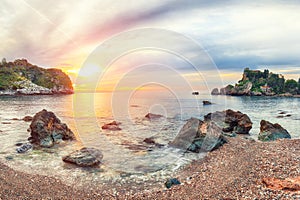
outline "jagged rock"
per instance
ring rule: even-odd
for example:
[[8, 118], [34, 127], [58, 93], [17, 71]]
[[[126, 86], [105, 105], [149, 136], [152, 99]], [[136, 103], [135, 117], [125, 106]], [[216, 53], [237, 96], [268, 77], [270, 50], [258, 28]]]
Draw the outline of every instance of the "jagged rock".
[[221, 146], [225, 143], [227, 142], [227, 140], [222, 133], [222, 129], [217, 125], [213, 122], [209, 122], [207, 123], [200, 123], [200, 125], [198, 131], [197, 136], [193, 142], [189, 147], [188, 150], [194, 152], [207, 151], [211, 151]]
[[29, 122], [33, 120], [33, 117], [29, 116], [25, 116], [22, 120], [26, 122]]
[[102, 129], [108, 130], [115, 131], [121, 130], [122, 129], [118, 126], [122, 123], [114, 121], [113, 122], [106, 124], [102, 126]]
[[236, 112], [231, 110], [226, 110], [226, 111], [210, 113], [204, 116], [204, 121], [194, 118], [189, 119], [179, 132], [172, 142], [169, 143], [170, 146], [177, 148], [194, 152], [209, 151], [216, 149], [228, 141], [225, 136], [233, 137], [237, 134], [249, 134], [249, 132], [252, 127], [252, 123], [250, 119], [247, 115], [240, 112]]
[[30, 125], [31, 135], [31, 141], [36, 144], [42, 147], [51, 147], [56, 143], [58, 143], [62, 140], [72, 140], [76, 139], [72, 131], [68, 128], [66, 124], [62, 123], [61, 122], [55, 115], [53, 112], [48, 112], [48, 111], [44, 109], [36, 114], [33, 118], [33, 119]]
[[198, 119], [194, 118], [190, 118], [186, 123], [181, 129], [173, 141], [169, 143], [170, 146], [181, 149], [186, 150], [188, 149], [193, 142], [197, 136], [200, 122], [203, 122]]
[[194, 152], [207, 151], [211, 151], [217, 148], [226, 142], [225, 138], [222, 134], [222, 129], [213, 122], [205, 122], [195, 118], [191, 118], [183, 127], [175, 138], [169, 145], [173, 147], [191, 151]]
[[251, 93], [252, 83], [250, 82], [246, 82], [245, 84], [241, 85], [237, 85], [230, 91], [230, 95], [235, 96], [242, 96], [249, 95], [250, 97]]
[[24, 143], [26, 144], [23, 144], [15, 150], [18, 152], [19, 153], [24, 153], [33, 148], [32, 144], [28, 143]]
[[61, 159], [65, 162], [71, 163], [82, 167], [88, 167], [98, 165], [100, 164], [103, 158], [103, 155], [101, 151], [97, 149], [93, 148], [85, 148], [85, 147], [83, 148], [75, 151], [66, 156], [65, 156]]
[[259, 140], [264, 141], [273, 141], [279, 139], [285, 138], [290, 139], [291, 137], [291, 136], [286, 129], [285, 129], [280, 125], [277, 123], [273, 124], [265, 120], [261, 120], [260, 125], [260, 132], [258, 138]]
[[235, 87], [231, 85], [227, 85], [226, 87], [220, 89], [220, 94], [223, 95], [231, 95], [232, 89]]
[[145, 115], [145, 119], [146, 118], [151, 120], [152, 119], [157, 119], [163, 117], [163, 115], [157, 114], [149, 113]]
[[211, 95], [220, 95], [219, 89], [218, 88], [214, 88], [211, 92]]
[[204, 100], [203, 103], [203, 105], [211, 105], [212, 103], [210, 101]]
[[296, 192], [300, 191], [300, 176], [292, 178], [279, 179], [277, 178], [263, 178], [262, 181], [267, 187], [273, 190], [282, 190], [287, 191]]
[[238, 111], [236, 112], [230, 109], [221, 112], [219, 111], [212, 113], [210, 113], [204, 116], [204, 120], [207, 121], [213, 121], [217, 123], [222, 129], [225, 132], [233, 132], [239, 134], [248, 134], [252, 127], [252, 122], [248, 116], [248, 115], [242, 113]]

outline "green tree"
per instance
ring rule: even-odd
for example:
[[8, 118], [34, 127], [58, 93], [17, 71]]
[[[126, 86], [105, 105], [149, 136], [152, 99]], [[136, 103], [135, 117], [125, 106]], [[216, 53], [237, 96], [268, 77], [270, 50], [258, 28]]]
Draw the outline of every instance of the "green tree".
[[284, 86], [285, 92], [288, 92], [292, 94], [297, 94], [298, 88], [298, 84], [295, 80], [291, 79], [290, 79], [286, 81]]

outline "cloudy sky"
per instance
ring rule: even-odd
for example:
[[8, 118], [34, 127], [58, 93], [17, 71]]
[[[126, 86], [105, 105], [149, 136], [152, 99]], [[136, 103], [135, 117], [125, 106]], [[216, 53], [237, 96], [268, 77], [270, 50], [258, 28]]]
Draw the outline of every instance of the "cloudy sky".
[[[88, 59], [89, 55], [106, 41], [111, 40], [116, 36], [128, 31], [144, 28], [151, 28], [168, 30], [188, 38], [201, 46], [215, 65], [224, 84], [233, 83], [240, 78], [244, 67], [259, 69], [268, 68], [272, 71], [283, 74], [289, 78], [300, 78], [300, 3], [296, 0], [278, 0], [250, 1], [230, 0], [226, 1], [220, 0], [186, 0], [182, 1], [176, 0], [129, 0], [125, 1], [97, 0], [84, 1], [70, 0], [43, 1], [39, 0], [2, 0], [0, 10], [0, 22], [1, 26], [0, 39], [0, 55], [8, 60], [13, 60], [19, 58], [27, 58], [30, 62], [40, 66], [61, 68], [71, 76], [74, 81], [80, 69]], [[107, 72], [111, 71], [110, 75], [103, 76], [102, 87], [109, 88], [113, 79], [116, 86], [120, 77], [129, 77], [130, 72], [135, 77], [140, 77], [134, 70], [137, 65], [144, 66], [150, 63], [156, 63], [158, 71], [168, 72], [169, 67], [164, 71], [161, 67], [166, 65], [174, 67], [175, 71], [174, 76], [178, 73], [192, 83], [196, 82], [198, 74], [189, 64], [170, 60], [178, 60], [178, 55], [173, 58], [169, 55], [165, 57], [156, 53], [144, 51], [128, 55], [116, 60], [112, 66]], [[205, 82], [212, 82], [214, 86], [221, 85], [217, 81], [213, 82], [216, 70], [207, 70]], [[181, 43], [173, 41], [176, 45], [185, 46]], [[88, 73], [82, 72], [82, 76], [89, 76]], [[151, 72], [156, 71], [152, 64]], [[171, 62], [165, 63], [164, 59]], [[161, 38], [162, 42], [167, 38]], [[144, 35], [146, 41], [148, 36]]]

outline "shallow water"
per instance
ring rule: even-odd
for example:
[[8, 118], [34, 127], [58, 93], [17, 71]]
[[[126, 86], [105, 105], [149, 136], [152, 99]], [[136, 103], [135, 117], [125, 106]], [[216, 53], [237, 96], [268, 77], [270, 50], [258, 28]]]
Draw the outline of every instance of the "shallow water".
[[[84, 184], [92, 181], [107, 182], [125, 180], [139, 182], [147, 180], [159, 181], [171, 176], [176, 170], [195, 159], [203, 158], [204, 154], [187, 154], [177, 149], [170, 148], [166, 145], [174, 138], [186, 120], [192, 117], [202, 118], [207, 113], [230, 108], [248, 114], [253, 122], [252, 137], [256, 139], [259, 132], [259, 121], [263, 119], [279, 123], [289, 131], [293, 138], [300, 138], [299, 113], [300, 99], [294, 98], [254, 97], [237, 97], [204, 95], [194, 96], [188, 94], [176, 95], [160, 92], [149, 92], [121, 93], [78, 93], [73, 95], [59, 96], [32, 96], [0, 97], [0, 151], [0, 158], [13, 168], [31, 173], [35, 173], [59, 177], [63, 179], [68, 183]], [[30, 134], [26, 131], [30, 124], [23, 121], [11, 120], [15, 118], [22, 118], [27, 115], [33, 115], [44, 108], [53, 112], [75, 132], [78, 141], [61, 144], [52, 149], [36, 150], [23, 154], [17, 154], [15, 144], [19, 142], [25, 142]], [[82, 169], [62, 162], [61, 157], [83, 146], [99, 148], [104, 154], [103, 165], [98, 168]], [[116, 120], [122, 122], [120, 131], [112, 131], [102, 130], [100, 126], [111, 121]], [[155, 142], [165, 145], [161, 148], [149, 146], [142, 141], [148, 137], [154, 137]], [[162, 114], [164, 118], [150, 121], [144, 118], [148, 112]], [[215, 104], [208, 106], [202, 106], [202, 100], [210, 100]], [[285, 111], [290, 117], [277, 118], [281, 111]]]

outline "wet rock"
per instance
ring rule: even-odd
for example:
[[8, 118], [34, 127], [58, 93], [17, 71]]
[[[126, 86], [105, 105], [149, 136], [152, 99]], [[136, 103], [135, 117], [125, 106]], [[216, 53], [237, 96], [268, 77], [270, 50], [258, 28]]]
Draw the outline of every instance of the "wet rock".
[[11, 122], [2, 122], [2, 124], [6, 124], [7, 126], [7, 124], [11, 124]]
[[154, 119], [158, 119], [164, 116], [159, 114], [157, 114], [149, 113], [145, 115], [145, 118], [150, 119], [148, 120]]
[[284, 111], [282, 111], [278, 114], [286, 114], [286, 112]]
[[222, 129], [225, 132], [233, 132], [239, 134], [248, 134], [252, 127], [252, 122], [249, 117], [249, 116], [238, 111], [234, 111], [229, 109], [221, 112], [219, 111], [212, 113], [210, 113], [204, 116], [204, 120], [207, 121], [213, 121], [217, 123]]
[[166, 188], [168, 188], [168, 189], [172, 187], [174, 185], [180, 185], [181, 184], [179, 180], [176, 178], [170, 178], [172, 179], [168, 179], [165, 183]]
[[222, 129], [213, 122], [205, 122], [195, 118], [191, 118], [183, 127], [173, 141], [168, 144], [171, 146], [177, 148], [194, 152], [207, 151], [211, 151], [219, 147], [227, 141], [225, 137], [222, 134]]
[[100, 164], [103, 158], [103, 155], [101, 151], [97, 149], [93, 148], [86, 148], [84, 147], [83, 149], [77, 150], [62, 158], [63, 161], [66, 162], [70, 163], [83, 167], [88, 167], [98, 165]]
[[75, 137], [72, 131], [68, 128], [66, 124], [62, 123], [61, 123], [60, 119], [57, 118], [53, 112], [48, 112], [48, 111], [44, 109], [36, 114], [33, 118], [33, 119], [30, 125], [31, 135], [31, 142], [36, 144], [42, 147], [48, 147], [46, 148], [52, 147], [55, 143], [59, 143], [62, 140], [75, 140]]
[[33, 120], [33, 117], [29, 116], [25, 116], [22, 120], [26, 122], [29, 122]]
[[214, 88], [211, 92], [211, 95], [220, 95], [219, 89], [218, 88]]
[[13, 160], [13, 156], [6, 156], [5, 159], [9, 161], [9, 160]]
[[26, 143], [24, 144], [15, 150], [19, 153], [24, 153], [28, 151], [33, 148], [32, 144], [28, 143]]
[[148, 144], [155, 144], [155, 142], [153, 138], [146, 138], [142, 141]]
[[195, 118], [190, 118], [186, 123], [181, 129], [173, 141], [169, 143], [170, 146], [181, 149], [186, 150], [188, 149], [198, 135], [198, 130], [200, 122], [200, 120]]
[[265, 120], [261, 120], [260, 125], [260, 132], [258, 138], [259, 140], [264, 141], [273, 141], [279, 139], [286, 138], [290, 139], [291, 137], [287, 130], [282, 127], [278, 123], [272, 124], [272, 123]]
[[106, 124], [105, 123], [102, 127], [102, 129], [106, 130], [117, 131], [122, 129], [118, 126], [122, 123], [114, 121], [113, 122]]
[[211, 105], [212, 103], [210, 101], [204, 100], [203, 103], [203, 105]]
[[280, 179], [276, 178], [263, 178], [262, 181], [267, 187], [273, 190], [279, 190], [290, 191], [295, 192], [300, 191], [300, 176], [293, 178]]
[[17, 118], [12, 118], [11, 120], [16, 121], [20, 120]]

